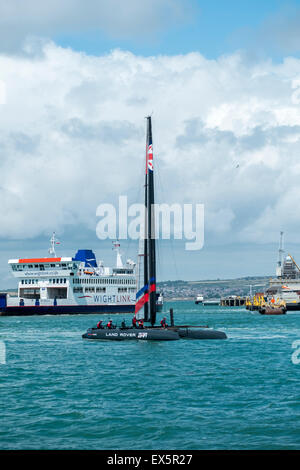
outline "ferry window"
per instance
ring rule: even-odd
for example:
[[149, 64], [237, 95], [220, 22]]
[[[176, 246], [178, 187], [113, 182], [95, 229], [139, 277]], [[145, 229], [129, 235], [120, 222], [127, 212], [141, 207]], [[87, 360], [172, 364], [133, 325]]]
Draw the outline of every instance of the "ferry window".
[[33, 268], [33, 265], [28, 265], [28, 268]]
[[22, 279], [21, 284], [24, 284], [24, 280], [23, 281]]
[[50, 264], [50, 267], [55, 268], [55, 264]]
[[44, 269], [44, 265], [40, 265], [40, 270], [43, 271]]
[[93, 287], [86, 287], [85, 290], [85, 292], [94, 292], [95, 290], [95, 288]]
[[37, 268], [40, 266], [37, 264], [35, 264], [34, 267]]
[[73, 290], [74, 293], [82, 293], [83, 292], [83, 288], [81, 287], [74, 287]]
[[64, 278], [64, 283], [66, 283], [66, 278]]
[[60, 283], [62, 284], [63, 283], [63, 279], [60, 279]]

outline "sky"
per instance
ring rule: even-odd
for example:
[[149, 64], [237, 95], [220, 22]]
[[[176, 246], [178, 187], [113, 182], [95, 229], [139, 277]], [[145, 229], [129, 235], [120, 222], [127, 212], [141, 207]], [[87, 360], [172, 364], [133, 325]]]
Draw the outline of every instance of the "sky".
[[[146, 123], [144, 117], [152, 114], [157, 202], [205, 204], [205, 246], [197, 252], [187, 252], [182, 241], [159, 242], [158, 279], [210, 279], [274, 274], [280, 233], [284, 230], [286, 251], [300, 257], [298, 208], [300, 204], [300, 1], [177, 0], [108, 0], [73, 0], [41, 2], [37, 0], [0, 0], [0, 288], [15, 286], [7, 265], [8, 258], [46, 255], [53, 230], [62, 241], [57, 254], [73, 255], [78, 248], [91, 248], [108, 264], [115, 262], [110, 240], [102, 241], [96, 237], [97, 208], [100, 203], [117, 203], [119, 195], [127, 195], [129, 203], [142, 202]], [[121, 244], [124, 255], [136, 258], [137, 243], [125, 239]]]

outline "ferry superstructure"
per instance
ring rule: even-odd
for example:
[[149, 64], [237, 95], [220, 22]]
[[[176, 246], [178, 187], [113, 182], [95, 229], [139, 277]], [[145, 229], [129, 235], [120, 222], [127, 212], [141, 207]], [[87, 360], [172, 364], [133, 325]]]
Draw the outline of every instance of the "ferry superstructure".
[[273, 299], [277, 302], [284, 301], [288, 310], [300, 310], [300, 269], [291, 255], [289, 255], [283, 260], [282, 268], [280, 272], [277, 269], [277, 277], [270, 279], [269, 286], [265, 292], [265, 296], [269, 302]]
[[14, 297], [4, 293], [0, 295], [0, 315], [68, 314], [109, 313], [133, 313], [135, 309], [137, 287], [136, 264], [130, 259], [123, 265], [119, 242], [114, 242], [117, 258], [116, 267], [105, 267], [102, 261], [97, 261], [93, 251], [89, 249], [78, 250], [74, 257], [62, 257], [56, 256], [54, 246], [56, 242], [53, 236], [51, 240], [50, 256], [43, 258], [24, 258], [12, 259], [8, 261], [14, 276], [18, 281], [18, 295]]
[[265, 292], [265, 297], [268, 302], [276, 301], [277, 303], [284, 302], [286, 305], [287, 310], [300, 310], [300, 268], [291, 254], [284, 256], [283, 241], [284, 232], [280, 232], [280, 241], [278, 253], [278, 260], [276, 270], [276, 277], [270, 279], [269, 285]]

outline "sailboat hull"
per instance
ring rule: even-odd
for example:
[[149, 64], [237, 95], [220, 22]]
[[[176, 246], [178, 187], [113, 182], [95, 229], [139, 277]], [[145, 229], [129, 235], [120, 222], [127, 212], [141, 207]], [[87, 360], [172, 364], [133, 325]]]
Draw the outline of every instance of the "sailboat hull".
[[92, 340], [113, 340], [117, 341], [128, 340], [141, 340], [164, 341], [179, 340], [180, 337], [177, 331], [155, 328], [146, 328], [142, 329], [128, 328], [100, 329], [90, 328], [92, 329], [88, 329], [86, 333], [82, 335], [82, 338]]
[[227, 337], [225, 333], [221, 331], [214, 330], [208, 329], [201, 329], [183, 328], [179, 328], [178, 331], [180, 338], [191, 339], [205, 340], [210, 339], [227, 339]]
[[227, 337], [225, 333], [220, 331], [208, 329], [195, 329], [186, 327], [182, 328], [179, 327], [174, 329], [148, 328], [141, 329], [129, 328], [117, 328], [109, 329], [105, 328], [103, 329], [91, 328], [87, 330], [87, 332], [82, 335], [82, 338], [92, 340], [112, 340], [116, 341], [129, 340], [171, 341], [173, 340], [186, 339], [203, 340], [226, 339]]

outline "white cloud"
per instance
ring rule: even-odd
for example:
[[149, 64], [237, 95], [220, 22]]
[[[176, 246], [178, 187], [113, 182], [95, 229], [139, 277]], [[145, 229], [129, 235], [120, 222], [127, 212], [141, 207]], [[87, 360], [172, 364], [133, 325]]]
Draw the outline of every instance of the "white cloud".
[[209, 61], [197, 53], [180, 56], [139, 57], [119, 50], [99, 57], [89, 56], [59, 47], [49, 41], [39, 58], [0, 56], [0, 79], [6, 84], [6, 103], [0, 106], [0, 237], [5, 238], [32, 237], [84, 224], [91, 229], [96, 229], [95, 208], [102, 202], [115, 202], [120, 194], [129, 194], [132, 202], [139, 202], [142, 197], [145, 139], [145, 116], [153, 111], [153, 128], [156, 165], [159, 169], [158, 192], [159, 202], [204, 203], [206, 210], [206, 237], [219, 242], [244, 241], [264, 242], [277, 240], [280, 228], [290, 232], [297, 241], [300, 225], [297, 209], [300, 198], [299, 174], [300, 170], [300, 109], [294, 94], [300, 79], [300, 60], [290, 58], [276, 65], [268, 61], [252, 65], [237, 54]]

